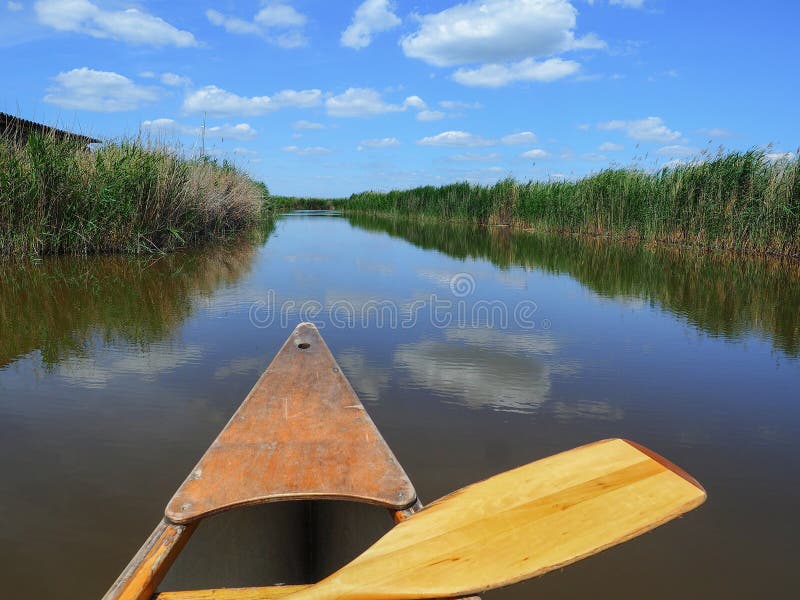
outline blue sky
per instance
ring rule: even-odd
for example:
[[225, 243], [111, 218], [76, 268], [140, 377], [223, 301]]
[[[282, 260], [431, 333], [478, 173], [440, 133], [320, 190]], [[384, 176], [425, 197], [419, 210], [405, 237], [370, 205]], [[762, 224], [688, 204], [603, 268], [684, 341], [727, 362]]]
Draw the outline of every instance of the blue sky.
[[774, 159], [800, 146], [800, 121], [797, 108], [800, 74], [796, 34], [800, 8], [797, 2], [625, 0], [415, 0], [320, 1], [284, 0], [207, 2], [100, 0], [0, 1], [0, 54], [4, 68], [0, 110], [110, 139], [140, 134], [180, 145], [188, 152], [199, 152], [204, 115], [206, 122], [206, 152], [232, 160], [278, 194], [333, 197], [369, 189], [381, 190], [465, 180], [487, 184], [509, 175], [520, 180], [578, 177], [615, 164], [652, 168], [724, 148], [739, 149], [767, 146]]

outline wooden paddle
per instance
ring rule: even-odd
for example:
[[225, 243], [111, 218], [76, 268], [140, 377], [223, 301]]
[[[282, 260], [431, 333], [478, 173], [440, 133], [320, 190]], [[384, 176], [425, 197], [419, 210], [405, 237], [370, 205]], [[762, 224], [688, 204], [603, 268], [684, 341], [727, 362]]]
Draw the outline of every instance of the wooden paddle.
[[396, 526], [361, 555], [322, 582], [285, 595], [272, 588], [165, 593], [160, 598], [235, 598], [239, 600], [265, 600], [281, 596], [293, 600], [357, 600], [424, 599], [466, 596], [531, 578], [580, 560], [653, 529], [704, 503], [706, 492], [696, 480], [664, 458], [632, 442], [613, 438], [546, 458], [467, 487], [437, 501]]

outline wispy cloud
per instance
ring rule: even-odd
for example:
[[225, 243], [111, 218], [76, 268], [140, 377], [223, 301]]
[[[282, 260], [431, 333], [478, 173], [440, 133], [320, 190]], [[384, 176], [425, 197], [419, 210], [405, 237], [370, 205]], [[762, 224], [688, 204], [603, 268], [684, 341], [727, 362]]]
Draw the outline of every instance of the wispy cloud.
[[437, 135], [423, 138], [417, 142], [419, 145], [428, 146], [461, 147], [482, 147], [491, 146], [496, 144], [495, 140], [485, 138], [463, 131], [446, 131]]
[[316, 130], [325, 129], [326, 127], [324, 124], [316, 122], [312, 122], [304, 120], [297, 120], [293, 125], [294, 130]]
[[303, 148], [291, 145], [293, 146], [286, 146], [282, 148], [283, 152], [295, 154], [301, 156], [318, 156], [330, 154], [334, 151], [330, 148], [319, 146], [312, 146]]
[[243, 35], [259, 35], [270, 43], [285, 48], [293, 48], [308, 45], [308, 40], [303, 30], [308, 20], [306, 16], [287, 3], [276, 1], [269, 3], [258, 11], [251, 20], [225, 14], [213, 9], [208, 9], [205, 15], [211, 24], [224, 28], [229, 33]]
[[430, 121], [441, 120], [447, 116], [445, 112], [434, 110], [422, 110], [417, 115], [417, 119], [421, 121]]
[[508, 64], [487, 64], [475, 69], [459, 69], [452, 75], [455, 81], [464, 85], [479, 87], [502, 87], [514, 82], [548, 82], [567, 77], [578, 72], [580, 68], [580, 64], [572, 60], [566, 60], [559, 58], [554, 58], [543, 61], [539, 61], [529, 58], [516, 63]]
[[645, 0], [609, 0], [609, 4], [616, 5], [628, 8], [635, 8], [639, 9], [644, 8]]
[[700, 149], [680, 144], [669, 145], [659, 148], [656, 152], [658, 155], [670, 158], [688, 158], [696, 156], [700, 153]]
[[502, 157], [497, 153], [489, 153], [485, 154], [475, 153], [461, 153], [463, 154], [458, 154], [447, 157], [447, 161], [458, 162], [489, 162], [498, 160]]
[[550, 153], [542, 149], [536, 148], [538, 149], [533, 149], [525, 152], [521, 154], [521, 157], [531, 159], [546, 159], [551, 157]]
[[[171, 135], [186, 135], [198, 137], [203, 135], [203, 127], [198, 125], [185, 125], [167, 117], [153, 120], [146, 120], [141, 123], [142, 129], [156, 135], [166, 134]], [[258, 132], [250, 125], [246, 123], [233, 124], [227, 124], [205, 127], [205, 136], [210, 138], [244, 140], [254, 139]]]
[[502, 143], [509, 145], [530, 144], [538, 141], [538, 137], [532, 132], [526, 131], [516, 133], [507, 135], [501, 138]]
[[484, 108], [480, 102], [470, 102], [458, 101], [446, 100], [439, 102], [439, 106], [444, 109], [449, 110], [472, 110]]
[[401, 145], [399, 140], [394, 137], [389, 137], [385, 138], [366, 139], [361, 141], [357, 149], [361, 151], [366, 148], [386, 148], [397, 147]]
[[158, 17], [134, 8], [122, 10], [106, 10], [87, 0], [40, 0], [34, 3], [34, 9], [39, 22], [56, 30], [81, 33], [97, 38], [107, 38], [137, 45], [191, 47], [199, 44], [192, 33], [177, 28]]
[[192, 83], [191, 79], [188, 77], [169, 72], [161, 73], [160, 79], [161, 83], [168, 86], [175, 87], [181, 87], [190, 86]]

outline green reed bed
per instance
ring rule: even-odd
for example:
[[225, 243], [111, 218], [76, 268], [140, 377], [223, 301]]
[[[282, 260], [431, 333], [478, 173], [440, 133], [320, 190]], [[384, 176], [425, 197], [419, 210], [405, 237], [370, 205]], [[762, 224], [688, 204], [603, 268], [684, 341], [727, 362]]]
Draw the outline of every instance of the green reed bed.
[[367, 192], [351, 196], [342, 206], [349, 211], [431, 217], [491, 224], [505, 224], [557, 231], [596, 234], [689, 244], [709, 248], [800, 255], [800, 156], [796, 155], [776, 161], [769, 159], [763, 151], [730, 153], [708, 160], [670, 167], [654, 172], [637, 169], [609, 169], [579, 180], [519, 183], [513, 180], [504, 180], [490, 187], [464, 183], [383, 193]]
[[266, 189], [232, 166], [205, 158], [189, 159], [164, 146], [153, 146], [137, 141], [108, 142], [98, 149], [89, 151], [70, 141], [46, 135], [33, 135], [23, 143], [0, 138], [0, 255], [21, 256], [67, 253], [127, 252], [132, 253], [169, 251], [205, 240], [227, 236], [255, 224], [260, 217]]

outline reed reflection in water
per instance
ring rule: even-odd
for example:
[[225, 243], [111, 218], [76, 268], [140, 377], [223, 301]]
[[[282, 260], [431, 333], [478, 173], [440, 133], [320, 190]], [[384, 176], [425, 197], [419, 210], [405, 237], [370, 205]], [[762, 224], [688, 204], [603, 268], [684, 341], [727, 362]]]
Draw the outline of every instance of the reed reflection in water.
[[425, 249], [435, 250], [457, 259], [476, 258], [488, 260], [502, 269], [516, 266], [570, 276], [600, 296], [616, 299], [635, 299], [655, 305], [675, 315], [710, 335], [733, 339], [752, 333], [766, 338], [780, 351], [792, 356], [800, 356], [800, 263], [793, 261], [760, 259], [744, 256], [707, 254], [666, 247], [650, 247], [639, 245], [613, 244], [597, 239], [528, 233], [503, 227], [481, 227], [464, 224], [398, 219], [348, 213], [347, 218], [354, 226], [372, 231], [384, 232]]

